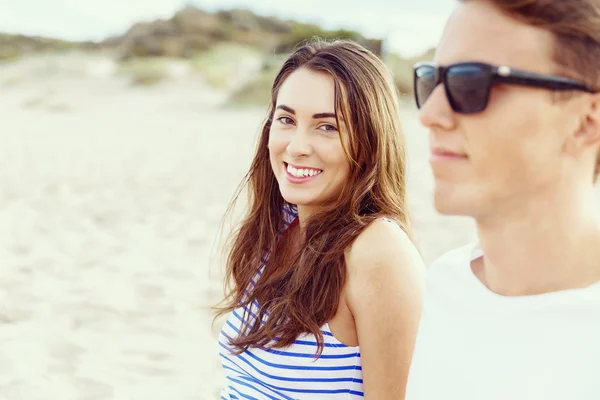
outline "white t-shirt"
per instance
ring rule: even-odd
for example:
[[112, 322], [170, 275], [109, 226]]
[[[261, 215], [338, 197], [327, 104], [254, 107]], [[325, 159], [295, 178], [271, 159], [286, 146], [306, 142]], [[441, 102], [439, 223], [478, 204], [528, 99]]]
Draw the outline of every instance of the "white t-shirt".
[[424, 308], [409, 377], [406, 400], [600, 400], [600, 282], [586, 288], [529, 296], [510, 297], [499, 295], [489, 290], [473, 273], [470, 263], [483, 254], [477, 245], [458, 248], [440, 258], [429, 268]]

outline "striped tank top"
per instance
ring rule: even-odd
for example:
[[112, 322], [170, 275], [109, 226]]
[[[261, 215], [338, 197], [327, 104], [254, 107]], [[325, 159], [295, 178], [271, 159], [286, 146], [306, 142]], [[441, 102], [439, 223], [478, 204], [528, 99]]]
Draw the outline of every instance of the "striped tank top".
[[[256, 301], [247, 308], [239, 308], [233, 311], [224, 325], [219, 337], [220, 353], [223, 368], [227, 376], [226, 384], [221, 393], [221, 400], [252, 399], [293, 400], [316, 399], [347, 400], [364, 398], [362, 386], [362, 368], [359, 348], [347, 346], [337, 340], [331, 332], [327, 323], [321, 327], [324, 338], [324, 348], [321, 356], [316, 359], [317, 345], [315, 336], [311, 334], [304, 334], [298, 337], [290, 347], [273, 349], [265, 348], [251, 348], [239, 355], [234, 355], [229, 345], [231, 339], [238, 335], [243, 324], [252, 323], [258, 309]], [[297, 217], [297, 209], [293, 206], [286, 206], [284, 211], [284, 230], [288, 228]], [[259, 279], [265, 262], [264, 258], [256, 278]], [[243, 318], [248, 314], [248, 319]]]

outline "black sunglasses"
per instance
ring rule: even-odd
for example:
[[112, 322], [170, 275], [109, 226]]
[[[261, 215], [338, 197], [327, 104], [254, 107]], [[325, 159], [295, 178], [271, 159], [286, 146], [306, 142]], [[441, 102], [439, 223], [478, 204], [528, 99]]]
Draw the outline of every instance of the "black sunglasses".
[[567, 91], [574, 90], [595, 93], [596, 91], [585, 84], [571, 79], [557, 76], [539, 74], [516, 70], [506, 66], [495, 66], [478, 62], [465, 62], [444, 66], [439, 66], [433, 63], [417, 63], [414, 67], [414, 95], [418, 109], [422, 107], [438, 85], [443, 82], [445, 89], [446, 97], [454, 112], [464, 114], [471, 114], [483, 111], [487, 106], [492, 86], [497, 83], [510, 84], [540, 88], [558, 91]]

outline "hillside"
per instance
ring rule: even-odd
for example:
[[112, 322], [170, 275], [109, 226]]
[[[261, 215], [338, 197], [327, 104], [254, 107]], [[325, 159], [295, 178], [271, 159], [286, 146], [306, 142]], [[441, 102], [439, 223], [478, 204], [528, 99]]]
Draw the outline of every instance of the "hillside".
[[408, 96], [412, 91], [412, 66], [417, 60], [430, 59], [433, 55], [432, 49], [420, 57], [406, 59], [394, 54], [382, 54], [382, 39], [365, 37], [359, 32], [348, 30], [326, 30], [316, 25], [259, 15], [244, 9], [221, 10], [213, 13], [189, 6], [175, 13], [171, 18], [135, 23], [121, 35], [108, 38], [99, 42], [70, 42], [62, 40], [21, 35], [0, 34], [0, 62], [38, 53], [53, 53], [73, 50], [106, 54], [119, 64], [118, 71], [131, 78], [131, 82], [136, 85], [152, 85], [169, 78], [170, 63], [187, 64], [186, 70], [202, 75], [209, 84], [229, 92], [232, 102], [240, 104], [263, 104], [268, 94], [270, 84], [285, 57], [301, 42], [316, 36], [329, 39], [346, 38], [356, 41], [380, 56], [393, 72], [399, 92]]

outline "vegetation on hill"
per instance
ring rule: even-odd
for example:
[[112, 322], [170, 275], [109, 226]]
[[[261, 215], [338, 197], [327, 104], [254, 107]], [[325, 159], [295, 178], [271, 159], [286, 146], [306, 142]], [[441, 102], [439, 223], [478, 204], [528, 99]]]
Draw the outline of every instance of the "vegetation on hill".
[[32, 54], [43, 52], [54, 52], [71, 50], [76, 48], [85, 49], [93, 49], [97, 47], [94, 43], [86, 42], [71, 42], [63, 40], [42, 37], [21, 35], [22, 34], [12, 34], [0, 33], [0, 61], [8, 61], [16, 59], [23, 55]]
[[226, 42], [251, 46], [266, 52], [289, 53], [299, 42], [317, 36], [325, 38], [346, 38], [355, 40], [376, 53], [381, 55], [381, 40], [367, 38], [355, 31], [343, 30], [325, 30], [316, 25], [284, 20], [278, 18], [257, 15], [248, 10], [240, 9], [227, 10], [209, 13], [195, 7], [188, 6], [179, 11], [172, 18], [134, 24], [123, 36], [108, 39], [102, 42], [101, 46], [117, 49], [122, 58], [151, 57], [158, 56], [192, 58], [216, 45]]

